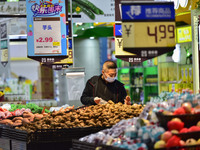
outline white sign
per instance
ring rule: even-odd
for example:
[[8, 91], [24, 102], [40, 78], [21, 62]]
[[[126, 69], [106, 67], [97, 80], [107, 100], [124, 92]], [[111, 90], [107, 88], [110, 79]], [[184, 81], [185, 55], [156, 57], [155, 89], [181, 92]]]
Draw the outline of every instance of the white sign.
[[60, 22], [60, 18], [56, 17], [48, 18], [40, 18], [36, 17], [38, 18], [34, 18], [34, 24], [33, 22], [34, 28], [34, 45], [35, 55], [48, 54], [61, 54], [61, 33]]

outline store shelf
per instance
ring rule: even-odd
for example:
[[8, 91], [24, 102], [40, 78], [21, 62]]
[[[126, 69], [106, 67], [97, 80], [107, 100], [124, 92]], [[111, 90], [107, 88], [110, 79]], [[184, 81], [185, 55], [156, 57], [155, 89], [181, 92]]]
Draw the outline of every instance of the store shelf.
[[144, 68], [141, 66], [130, 66], [126, 67], [119, 67], [118, 70], [127, 69], [131, 69], [140, 68]]
[[145, 84], [143, 85], [145, 86], [158, 86], [158, 83], [147, 83]]
[[148, 66], [143, 66], [143, 68], [156, 67], [158, 66], [156, 65], [146, 65]]
[[160, 81], [160, 84], [175, 84], [179, 82], [176, 81]]
[[136, 88], [142, 88], [144, 86], [142, 85], [132, 85], [129, 87]]

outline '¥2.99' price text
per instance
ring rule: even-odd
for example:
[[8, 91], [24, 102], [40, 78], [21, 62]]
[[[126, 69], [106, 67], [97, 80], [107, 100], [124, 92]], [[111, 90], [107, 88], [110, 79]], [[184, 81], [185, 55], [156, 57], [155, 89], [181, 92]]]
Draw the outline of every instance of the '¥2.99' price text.
[[155, 38], [155, 43], [161, 42], [162, 40], [170, 38], [168, 39], [172, 39], [175, 38], [175, 26], [173, 25], [157, 25], [153, 27], [147, 26], [147, 35]]
[[52, 37], [48, 37], [42, 38], [44, 37], [38, 37], [40, 38], [36, 39], [36, 42], [42, 43], [40, 42], [47, 42], [45, 43], [49, 42], [51, 42], [49, 43], [53, 42], [53, 38]]

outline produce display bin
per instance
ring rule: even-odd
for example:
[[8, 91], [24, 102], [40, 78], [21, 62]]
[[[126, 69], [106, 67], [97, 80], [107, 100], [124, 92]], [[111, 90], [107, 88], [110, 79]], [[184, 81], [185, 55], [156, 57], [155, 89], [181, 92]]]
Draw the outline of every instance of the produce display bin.
[[160, 126], [164, 127], [167, 131], [167, 125], [168, 121], [172, 120], [174, 118], [179, 118], [183, 123], [184, 121], [184, 126], [188, 128], [192, 126], [197, 124], [197, 123], [200, 119], [200, 114], [193, 114], [177, 115], [164, 115], [163, 113], [159, 112], [157, 112], [156, 115], [159, 121], [160, 125]]
[[92, 150], [96, 149], [105, 150], [125, 150], [125, 149], [112, 146], [104, 145], [100, 144], [102, 145], [92, 143], [84, 142], [74, 139], [72, 143], [74, 145], [72, 146], [73, 150]]
[[61, 149], [63, 150], [72, 148], [72, 139], [78, 139], [82, 137], [90, 134], [95, 133], [101, 130], [106, 129], [106, 127], [94, 127], [80, 128], [76, 128], [56, 129], [47, 129], [39, 130], [35, 132], [29, 133], [25, 131], [19, 130], [4, 126], [0, 126], [0, 128], [2, 131], [1, 138], [11, 140], [11, 147], [17, 147], [15, 148], [21, 147], [25, 147], [25, 149], [30, 150], [42, 150], [46, 149], [50, 150]]

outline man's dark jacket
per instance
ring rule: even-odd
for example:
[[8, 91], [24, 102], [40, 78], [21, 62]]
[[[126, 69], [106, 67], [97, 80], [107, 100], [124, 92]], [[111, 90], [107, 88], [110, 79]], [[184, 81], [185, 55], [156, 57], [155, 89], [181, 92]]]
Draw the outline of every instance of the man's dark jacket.
[[[125, 103], [124, 102], [124, 100], [127, 95], [126, 91], [123, 84], [117, 80], [116, 80], [112, 83], [106, 83], [101, 77], [102, 75], [98, 76], [94, 76], [87, 81], [86, 85], [81, 97], [81, 102], [85, 105], [95, 105], [94, 99], [95, 97], [99, 97], [107, 101], [110, 100], [111, 100], [116, 103], [119, 102]], [[106, 94], [104, 94], [104, 90], [105, 92]]]

